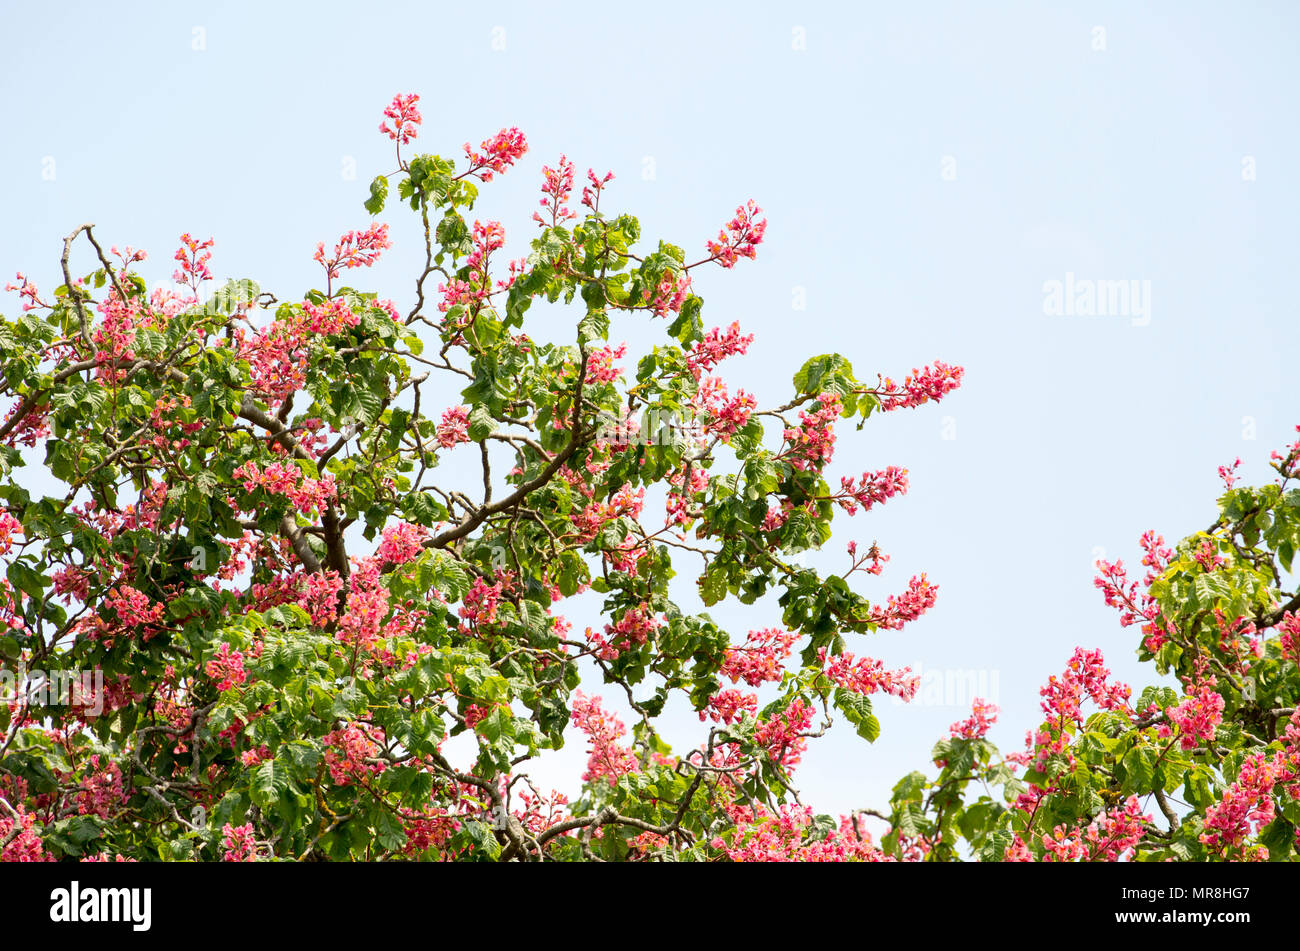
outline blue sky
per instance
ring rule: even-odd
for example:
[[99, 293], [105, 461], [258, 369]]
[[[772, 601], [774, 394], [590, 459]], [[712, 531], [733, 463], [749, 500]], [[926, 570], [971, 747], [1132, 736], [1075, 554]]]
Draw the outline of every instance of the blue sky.
[[[1152, 527], [1174, 541], [1212, 521], [1219, 465], [1241, 456], [1247, 480], [1267, 480], [1266, 459], [1300, 420], [1282, 385], [1300, 336], [1293, 313], [1300, 210], [1296, 7], [1287, 3], [896, 4], [369, 4], [72, 4], [10, 8], [0, 43], [5, 130], [0, 159], [0, 270], [54, 286], [62, 236], [89, 220], [103, 241], [148, 249], [147, 279], [167, 279], [180, 232], [215, 237], [214, 273], [256, 279], [285, 299], [319, 283], [314, 247], [366, 222], [366, 182], [392, 167], [391, 143], [377, 132], [382, 109], [397, 91], [422, 94], [421, 149], [451, 155], [507, 125], [523, 129], [531, 151], [512, 172], [485, 188], [476, 215], [505, 221], [512, 257], [525, 248], [542, 167], [566, 153], [580, 169], [613, 170], [612, 204], [641, 217], [644, 234], [697, 250], [751, 196], [771, 222], [757, 260], [697, 277], [709, 325], [739, 323], [758, 340], [728, 376], [771, 406], [789, 397], [789, 378], [806, 356], [836, 350], [852, 360], [859, 377], [898, 376], [937, 358], [966, 367], [966, 384], [940, 405], [889, 414], [839, 438], [833, 475], [900, 465], [911, 470], [910, 494], [843, 524], [814, 563], [839, 571], [847, 539], [878, 540], [893, 561], [863, 592], [881, 601], [922, 570], [941, 587], [935, 610], [905, 630], [858, 639], [854, 650], [926, 671], [982, 673], [1004, 711], [992, 738], [1011, 749], [1037, 721], [1037, 688], [1079, 645], [1102, 648], [1115, 673], [1139, 686], [1152, 676], [1135, 662], [1135, 632], [1122, 630], [1091, 583], [1097, 555], [1136, 563], [1138, 535]], [[870, 748], [844, 728], [813, 744], [800, 774], [806, 800], [827, 811], [882, 805], [899, 775], [928, 765], [928, 747], [968, 711], [961, 703], [881, 704], [884, 735]], [[1045, 283], [1132, 280], [1149, 290], [1149, 311], [1100, 317], [1045, 314]], [[364, 284], [409, 307], [419, 241], [413, 215], [389, 208], [395, 246]], [[584, 756], [577, 741], [537, 771], [540, 780], [574, 791]], [[714, 611], [737, 633], [776, 622], [775, 605]], [[614, 329], [636, 351], [662, 329], [629, 319]], [[666, 730], [681, 745], [700, 736], [693, 715], [676, 708]]]

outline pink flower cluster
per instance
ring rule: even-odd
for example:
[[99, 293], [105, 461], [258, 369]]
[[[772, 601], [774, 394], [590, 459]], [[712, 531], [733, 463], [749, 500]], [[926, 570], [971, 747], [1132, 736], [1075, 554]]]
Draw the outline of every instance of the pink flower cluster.
[[187, 232], [180, 236], [181, 247], [174, 253], [174, 260], [180, 262], [180, 266], [173, 274], [173, 279], [179, 283], [189, 285], [196, 295], [199, 284], [213, 279], [207, 264], [213, 256], [209, 250], [214, 244], [213, 238], [201, 242], [194, 238]]
[[372, 223], [363, 231], [349, 231], [343, 235], [333, 249], [333, 256], [327, 260], [323, 243], [319, 243], [312, 259], [325, 266], [328, 278], [332, 279], [338, 277], [341, 268], [353, 268], [373, 265], [378, 259], [382, 251], [391, 247], [387, 224]]
[[296, 600], [297, 604], [310, 614], [312, 622], [316, 627], [324, 627], [336, 619], [338, 611], [338, 594], [342, 588], [343, 582], [338, 572], [332, 569], [327, 569], [321, 572], [308, 573], [301, 578], [301, 590]]
[[699, 718], [702, 722], [709, 718], [718, 723], [727, 724], [734, 722], [743, 714], [747, 713], [752, 716], [757, 716], [757, 695], [731, 688], [716, 692], [710, 699], [705, 710], [699, 711]]
[[418, 94], [399, 94], [394, 97], [392, 102], [384, 111], [385, 118], [394, 120], [391, 129], [387, 121], [381, 122], [378, 130], [400, 144], [406, 144], [418, 136], [417, 126], [421, 124], [422, 118], [417, 108], [417, 104], [420, 98]]
[[223, 862], [250, 862], [255, 861], [257, 852], [253, 825], [249, 823], [237, 827], [227, 823], [222, 827], [223, 844], [225, 851], [223, 855]]
[[1178, 728], [1181, 748], [1185, 750], [1195, 749], [1203, 742], [1212, 742], [1215, 738], [1217, 726], [1221, 723], [1225, 702], [1223, 697], [1215, 691], [1211, 683], [1199, 685], [1194, 693], [1190, 691], [1182, 702], [1166, 711], [1167, 718]]
[[724, 359], [732, 355], [745, 354], [755, 338], [751, 335], [741, 335], [739, 322], [733, 322], [725, 331], [720, 327], [712, 328], [686, 355], [687, 366], [698, 380], [702, 372], [710, 371]]
[[627, 733], [625, 724], [614, 714], [603, 709], [600, 696], [585, 697], [579, 690], [572, 698], [571, 720], [588, 739], [588, 757], [587, 768], [582, 777], [583, 781], [595, 781], [604, 777], [613, 786], [622, 775], [639, 771], [639, 764], [633, 752], [618, 742]]
[[731, 436], [748, 424], [751, 414], [757, 406], [756, 397], [739, 388], [734, 396], [730, 394], [726, 385], [719, 377], [705, 375], [700, 382], [698, 391], [693, 401], [695, 407], [704, 417], [705, 431], [718, 437], [724, 442], [729, 442]]
[[889, 411], [901, 408], [914, 408], [933, 400], [938, 401], [949, 392], [959, 387], [964, 373], [964, 368], [936, 361], [933, 365], [919, 370], [915, 369], [905, 379], [901, 385], [888, 378], [883, 378], [879, 389], [875, 391], [882, 411]]
[[[1248, 836], [1256, 834], [1275, 817], [1274, 788], [1282, 784], [1292, 798], [1300, 798], [1300, 710], [1292, 714], [1282, 739], [1286, 745], [1270, 757], [1261, 752], [1247, 757], [1242, 764], [1236, 780], [1226, 789], [1219, 802], [1207, 808], [1202, 842], [1222, 856], [1244, 845]], [[1257, 844], [1247, 857], [1268, 859], [1268, 848]]]
[[622, 368], [614, 365], [614, 361], [623, 358], [627, 352], [627, 344], [620, 344], [616, 346], [608, 346], [597, 349], [590, 354], [587, 361], [584, 379], [584, 385], [592, 385], [617, 381], [621, 377], [623, 372]]
[[436, 429], [437, 442], [440, 448], [449, 449], [460, 443], [469, 442], [468, 427], [469, 406], [456, 406], [443, 411], [440, 422]]
[[[53, 857], [44, 852], [42, 840], [34, 829], [36, 815], [25, 810], [19, 803], [17, 818], [11, 817], [7, 811], [0, 811], [0, 841], [6, 844], [0, 848], [0, 862], [35, 862], [54, 861]], [[15, 828], [21, 830], [15, 834]]]
[[592, 209], [593, 212], [598, 212], [599, 199], [603, 189], [615, 178], [613, 171], [608, 171], [603, 178], [596, 175], [593, 169], [589, 169], [587, 175], [589, 185], [583, 187], [582, 204]]
[[363, 649], [368, 649], [380, 638], [382, 623], [389, 610], [389, 593], [387, 587], [382, 583], [377, 558], [370, 557], [354, 559], [354, 567], [349, 579], [349, 589], [343, 614], [337, 626], [336, 636], [339, 641]]
[[22, 523], [8, 511], [0, 510], [0, 555], [8, 554], [12, 548], [14, 535], [23, 535]]
[[952, 724], [949, 728], [950, 736], [955, 739], [972, 739], [984, 737], [988, 730], [996, 721], [999, 710], [998, 706], [991, 704], [980, 698], [974, 698], [972, 705], [972, 715], [964, 720]]
[[1082, 724], [1081, 705], [1086, 696], [1103, 709], [1129, 712], [1127, 702], [1131, 692], [1128, 686], [1120, 682], [1108, 683], [1110, 672], [1104, 665], [1104, 659], [1100, 650], [1088, 650], [1077, 646], [1061, 677], [1051, 675], [1046, 685], [1040, 689], [1042, 711], [1054, 722], [1063, 724], [1067, 720]]
[[695, 517], [690, 508], [690, 503], [694, 495], [705, 490], [709, 484], [708, 472], [699, 466], [691, 466], [689, 472], [689, 483], [687, 480], [686, 467], [675, 471], [668, 476], [670, 487], [666, 502], [667, 525], [688, 525]]
[[899, 630], [907, 623], [918, 618], [934, 605], [937, 594], [937, 586], [929, 584], [924, 573], [919, 576], [915, 576], [909, 581], [908, 590], [898, 596], [890, 595], [885, 607], [875, 606], [871, 607], [870, 620], [879, 627], [889, 630]]
[[146, 626], [155, 625], [161, 621], [165, 612], [165, 606], [160, 603], [150, 603], [148, 596], [129, 585], [124, 584], [115, 589], [110, 589], [106, 603], [117, 615], [119, 623], [125, 627]]
[[606, 660], [616, 659], [620, 654], [633, 648], [647, 643], [662, 624], [645, 603], [627, 610], [614, 623], [605, 625], [604, 636], [598, 635], [588, 629], [588, 637], [600, 658]]
[[36, 285], [28, 280], [21, 272], [16, 272], [16, 279], [19, 283], [7, 283], [4, 291], [18, 291], [20, 298], [28, 299], [22, 305], [23, 312], [29, 311], [45, 305], [38, 299], [38, 289]]
[[750, 631], [743, 646], [727, 648], [720, 672], [734, 683], [742, 680], [748, 685], [757, 687], [766, 682], [780, 682], [784, 673], [784, 660], [790, 656], [797, 635], [777, 627]]
[[819, 659], [823, 665], [823, 674], [834, 683], [856, 694], [869, 695], [882, 691], [906, 702], [914, 697], [921, 679], [912, 673], [910, 666], [896, 670], [886, 670], [882, 661], [867, 657], [855, 660], [855, 655], [848, 651], [833, 656], [827, 661], [827, 648], [820, 648], [818, 652]]
[[1067, 862], [1097, 860], [1114, 862], [1123, 859], [1143, 837], [1145, 825], [1151, 822], [1150, 816], [1143, 813], [1136, 797], [1130, 796], [1121, 810], [1105, 812], [1099, 815], [1083, 830], [1057, 826], [1050, 835], [1044, 834], [1041, 841], [1045, 850], [1043, 860], [1050, 862]]
[[473, 584], [463, 599], [459, 614], [462, 620], [461, 630], [467, 633], [478, 627], [481, 633], [483, 628], [496, 622], [499, 603], [504, 589], [504, 583], [500, 581], [490, 585], [481, 577], [475, 577]]
[[852, 477], [841, 477], [841, 491], [834, 499], [850, 516], [856, 514], [860, 505], [863, 511], [869, 511], [874, 505], [885, 501], [897, 494], [906, 494], [908, 487], [908, 469], [892, 466], [874, 473], [864, 472], [856, 484]]
[[[1093, 584], [1102, 590], [1106, 605], [1121, 610], [1121, 626], [1130, 626], [1141, 621], [1145, 648], [1154, 654], [1169, 639], [1171, 630], [1163, 619], [1158, 603], [1145, 592], [1138, 594], [1138, 582], [1129, 582], [1121, 560], [1111, 563], [1099, 559], [1097, 566], [1099, 573]], [[1147, 589], [1167, 569], [1173, 551], [1164, 546], [1164, 538], [1151, 531], [1146, 531], [1140, 540], [1144, 551], [1142, 564], [1148, 568], [1143, 583]]]
[[1263, 753], [1255, 753], [1243, 761], [1236, 781], [1229, 786], [1218, 803], [1206, 808], [1205, 831], [1200, 838], [1208, 847], [1221, 853], [1241, 845], [1247, 836], [1256, 833], [1273, 820], [1275, 812], [1272, 793], [1278, 778], [1277, 764]]
[[788, 447], [780, 455], [787, 458], [795, 469], [819, 471], [832, 460], [835, 441], [833, 426], [841, 411], [841, 396], [833, 393], [821, 393], [818, 398], [819, 408], [811, 413], [799, 411], [799, 427], [785, 429], [783, 435]]
[[455, 326], [466, 326], [471, 323], [479, 305], [498, 291], [508, 288], [522, 271], [524, 266], [522, 262], [510, 262], [510, 277], [498, 281], [494, 292], [489, 270], [490, 255], [504, 246], [505, 238], [504, 226], [498, 221], [483, 222], [476, 220], [472, 228], [473, 247], [466, 259], [466, 265], [469, 269], [468, 281], [453, 279], [447, 284], [439, 284], [438, 289], [443, 296], [438, 309], [444, 313], [457, 306], [472, 308], [472, 313], [459, 317]]
[[232, 650], [229, 644], [223, 642], [205, 666], [205, 671], [209, 677], [218, 682], [217, 686], [219, 691], [226, 691], [246, 681], [243, 653]]
[[811, 725], [815, 709], [801, 697], [796, 697], [785, 709], [759, 725], [754, 734], [754, 742], [763, 747], [772, 761], [788, 769], [798, 764], [807, 745], [803, 734]]
[[1225, 489], [1230, 490], [1233, 488], [1238, 479], [1237, 471], [1243, 461], [1237, 457], [1230, 466], [1218, 466], [1218, 474], [1224, 483]]
[[691, 286], [691, 278], [685, 271], [675, 272], [667, 268], [654, 288], [647, 288], [642, 291], [642, 298], [657, 317], [663, 317], [670, 313], [678, 313], [685, 301]]
[[79, 815], [93, 815], [106, 819], [111, 818], [113, 808], [125, 802], [127, 797], [123, 787], [123, 774], [120, 767], [106, 757], [94, 753], [87, 761], [76, 799]]
[[707, 242], [710, 260], [716, 260], [723, 268], [732, 268], [740, 257], [752, 259], [756, 256], [756, 247], [762, 242], [767, 224], [767, 220], [756, 217], [762, 211], [751, 198], [747, 203], [738, 207], [734, 216], [719, 233], [716, 240]]
[[[541, 190], [544, 196], [539, 203], [550, 214], [550, 226], [556, 226], [561, 222], [577, 216], [567, 206], [573, 187], [574, 167], [565, 155], [561, 155], [556, 169], [544, 165], [542, 169], [544, 182]], [[541, 214], [534, 212], [532, 219], [545, 228], [548, 224]]]
[[711, 841], [712, 847], [723, 852], [729, 860], [737, 862], [835, 862], [858, 861], [877, 862], [890, 861], [889, 857], [873, 844], [870, 834], [859, 830], [850, 816], [842, 816], [838, 828], [833, 830], [823, 839], [811, 839], [806, 835], [813, 818], [812, 807], [789, 804], [781, 805], [775, 815], [762, 805], [754, 807], [729, 804], [726, 810], [734, 830], [729, 841], [720, 835]]
[[333, 781], [340, 786], [346, 786], [358, 781], [364, 782], [371, 776], [381, 774], [387, 766], [378, 756], [385, 738], [382, 729], [371, 726], [365, 729], [361, 724], [351, 723], [324, 736], [323, 741], [326, 748], [324, 757], [326, 765]]
[[233, 477], [242, 483], [246, 491], [252, 492], [260, 488], [270, 493], [287, 497], [297, 510], [305, 514], [311, 514], [322, 509], [336, 497], [336, 484], [332, 475], [319, 480], [304, 476], [299, 467], [289, 464], [276, 462], [262, 469], [254, 462], [249, 461], [234, 471]]
[[466, 176], [475, 175], [485, 182], [491, 181], [494, 173], [503, 173], [519, 158], [526, 153], [528, 147], [524, 135], [516, 128], [504, 129], [481, 143], [481, 152], [474, 151], [469, 143], [465, 143], [464, 149], [470, 167], [462, 175]]
[[383, 563], [405, 564], [415, 559], [423, 551], [423, 543], [427, 535], [427, 530], [422, 526], [403, 522], [384, 530], [381, 542], [376, 552], [376, 557]]

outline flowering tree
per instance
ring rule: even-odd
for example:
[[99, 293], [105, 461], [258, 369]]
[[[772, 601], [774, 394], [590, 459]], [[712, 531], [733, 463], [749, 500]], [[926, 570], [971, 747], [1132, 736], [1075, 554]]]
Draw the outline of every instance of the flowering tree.
[[[212, 241], [182, 236], [174, 288], [148, 288], [135, 269], [145, 252], [103, 246], [87, 224], [63, 242], [61, 283], [49, 297], [19, 274], [20, 315], [0, 322], [0, 384], [12, 403], [0, 427], [1, 659], [12, 691], [0, 705], [0, 849], [4, 858], [263, 859], [886, 858], [855, 819], [815, 816], [793, 797], [792, 774], [808, 741], [840, 714], [868, 741], [878, 734], [872, 694], [912, 695], [916, 680], [849, 650], [851, 639], [908, 624], [935, 603], [924, 574], [875, 604], [853, 589], [850, 575], [879, 575], [889, 556], [849, 544], [845, 571], [823, 577], [790, 556], [827, 543], [834, 511], [863, 512], [908, 489], [904, 468], [827, 479], [840, 423], [939, 399], [959, 384], [963, 370], [941, 363], [869, 386], [836, 353], [811, 358], [795, 376], [791, 398], [769, 410], [716, 375], [719, 364], [750, 346], [737, 324], [706, 330], [692, 280], [698, 269], [754, 257], [767, 225], [752, 201], [740, 206], [697, 261], [662, 240], [645, 249], [636, 217], [609, 212], [610, 175], [588, 174], [575, 210], [573, 163], [546, 166], [529, 257], [503, 263], [504, 226], [468, 218], [481, 185], [516, 164], [528, 146], [515, 128], [464, 149], [464, 160], [404, 153], [421, 126], [417, 96], [398, 96], [384, 114], [397, 170], [374, 180], [365, 208], [377, 216], [395, 193], [417, 215], [424, 254], [408, 309], [341, 283], [346, 271], [372, 264], [390, 245], [389, 225], [374, 222], [316, 250], [324, 287], [284, 301], [248, 279], [211, 287]], [[689, 569], [703, 602], [776, 600], [782, 624], [734, 638], [703, 613], [686, 613], [669, 596], [669, 578]], [[529, 760], [562, 744], [569, 725], [584, 734], [590, 753], [580, 798], [533, 788]], [[654, 727], [671, 696], [684, 696], [706, 725], [700, 747], [674, 755]], [[622, 320], [663, 322], [663, 341], [635, 360], [609, 336]], [[576, 632], [561, 612], [565, 599], [590, 590], [603, 595], [604, 625]], [[450, 453], [466, 454], [482, 475], [459, 487], [434, 478]], [[614, 690], [634, 713], [631, 731], [593, 690]], [[572, 314], [573, 336], [550, 342], [541, 330]], [[95, 254], [92, 272], [73, 278], [73, 247]], [[474, 740], [463, 756], [443, 748], [458, 733]], [[890, 847], [912, 848], [906, 828]]]
[[1226, 487], [1214, 523], [1170, 549], [1154, 531], [1142, 535], [1144, 579], [1131, 582], [1122, 563], [1099, 562], [1096, 583], [1125, 626], [1141, 626], [1140, 658], [1181, 682], [1181, 690], [1165, 685], [1146, 687], [1135, 700], [1128, 686], [1112, 681], [1099, 651], [1076, 649], [1061, 677], [1052, 676], [1041, 690], [1044, 723], [1026, 736], [1025, 751], [1001, 756], [984, 736], [997, 711], [977, 701], [972, 717], [955, 725], [932, 753], [941, 773], [933, 781], [915, 772], [896, 785], [883, 848], [892, 856], [1026, 861], [1171, 860], [1296, 860], [1300, 855], [1300, 596], [1289, 579], [1300, 536], [1300, 440], [1271, 456], [1276, 481], [1257, 488], [1236, 486], [1239, 462], [1218, 469]]

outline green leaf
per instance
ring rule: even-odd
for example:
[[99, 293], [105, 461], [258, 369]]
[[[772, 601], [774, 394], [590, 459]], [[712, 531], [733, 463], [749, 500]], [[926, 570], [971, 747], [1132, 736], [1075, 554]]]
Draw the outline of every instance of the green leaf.
[[843, 394], [852, 389], [855, 383], [851, 363], [839, 354], [824, 354], [810, 358], [794, 376], [793, 381], [796, 390], [801, 393], [815, 395], [828, 391]]
[[373, 180], [370, 186], [370, 197], [364, 201], [364, 206], [371, 215], [377, 215], [383, 210], [388, 192], [388, 179], [381, 174]]
[[469, 423], [468, 434], [472, 441], [480, 442], [486, 439], [496, 428], [496, 422], [487, 407], [483, 405], [478, 405], [473, 408], [468, 418]]
[[282, 794], [288, 791], [291, 785], [291, 777], [285, 765], [272, 758], [260, 764], [253, 771], [250, 778], [250, 797], [254, 804], [264, 809], [270, 808], [278, 804]]
[[834, 703], [845, 715], [846, 719], [855, 725], [857, 734], [868, 741], [874, 743], [881, 733], [881, 728], [878, 720], [874, 714], [871, 702], [869, 697], [843, 688], [837, 688], [834, 694]]
[[380, 812], [375, 824], [375, 828], [379, 845], [386, 851], [396, 851], [401, 849], [407, 844], [407, 836], [403, 828], [396, 818], [386, 810]]

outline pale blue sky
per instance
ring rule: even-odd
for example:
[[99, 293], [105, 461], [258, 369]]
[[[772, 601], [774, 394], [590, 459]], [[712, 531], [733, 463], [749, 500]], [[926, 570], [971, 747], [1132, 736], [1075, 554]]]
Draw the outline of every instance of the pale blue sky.
[[[1091, 584], [1096, 549], [1136, 564], [1137, 536], [1152, 527], [1174, 540], [1210, 523], [1219, 486], [1214, 468], [1241, 455], [1247, 479], [1267, 479], [1266, 459], [1300, 419], [1282, 381], [1300, 337], [1293, 314], [1300, 206], [1296, 55], [1300, 9], [1287, 3], [896, 4], [371, 4], [302, 4], [6, 5], [0, 97], [6, 111], [0, 163], [0, 270], [54, 286], [61, 236], [90, 220], [103, 241], [148, 249], [146, 278], [167, 278], [180, 232], [216, 237], [214, 273], [256, 279], [284, 299], [319, 283], [313, 247], [365, 222], [366, 182], [393, 166], [380, 112], [395, 92], [419, 92], [425, 120], [418, 146], [449, 155], [509, 124], [526, 132], [532, 149], [515, 170], [486, 188], [476, 214], [505, 221], [513, 255], [528, 241], [541, 167], [566, 152], [580, 169], [614, 170], [611, 203], [640, 217], [644, 233], [699, 251], [739, 203], [753, 196], [771, 220], [758, 260], [697, 278], [709, 325], [739, 321], [758, 341], [729, 375], [770, 406], [789, 397], [789, 377], [807, 355], [839, 350], [866, 380], [941, 359], [967, 367], [966, 385], [941, 405], [890, 414], [840, 438], [833, 475], [900, 465], [911, 469], [911, 494], [843, 524], [817, 563], [839, 571], [845, 540], [878, 541], [894, 560], [863, 592], [880, 601], [922, 570], [941, 587], [936, 609], [903, 632], [860, 638], [853, 648], [902, 666], [995, 673], [1003, 716], [992, 737], [1011, 749], [1037, 721], [1037, 687], [1080, 645], [1102, 648], [1114, 670], [1140, 685], [1134, 632], [1122, 630]], [[825, 811], [883, 805], [896, 778], [927, 763], [929, 747], [966, 708], [881, 703], [884, 736], [871, 748], [843, 728], [813, 746], [800, 775], [807, 800]], [[1075, 279], [1150, 281], [1150, 319], [1045, 316], [1043, 284]], [[389, 208], [396, 246], [361, 284], [409, 306], [419, 240], [413, 215]], [[573, 742], [540, 776], [575, 791], [582, 745]], [[737, 633], [776, 622], [774, 607], [715, 611]], [[638, 349], [662, 329], [628, 319], [614, 333]], [[695, 717], [676, 710], [667, 733], [681, 745], [697, 740]], [[1244, 158], [1253, 157], [1256, 180], [1242, 180]], [[794, 287], [804, 288], [806, 310], [793, 309]]]

